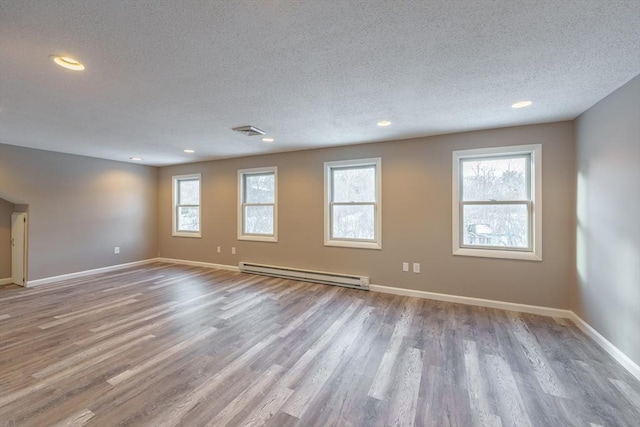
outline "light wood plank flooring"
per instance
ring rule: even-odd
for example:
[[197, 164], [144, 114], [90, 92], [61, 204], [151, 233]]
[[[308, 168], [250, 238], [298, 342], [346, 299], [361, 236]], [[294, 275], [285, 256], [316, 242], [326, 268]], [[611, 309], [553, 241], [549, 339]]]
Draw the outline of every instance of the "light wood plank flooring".
[[640, 383], [568, 321], [516, 313], [230, 272], [157, 263], [142, 267], [61, 282], [30, 289], [7, 287], [0, 289], [0, 425], [7, 426], [365, 426], [638, 426], [640, 418]]

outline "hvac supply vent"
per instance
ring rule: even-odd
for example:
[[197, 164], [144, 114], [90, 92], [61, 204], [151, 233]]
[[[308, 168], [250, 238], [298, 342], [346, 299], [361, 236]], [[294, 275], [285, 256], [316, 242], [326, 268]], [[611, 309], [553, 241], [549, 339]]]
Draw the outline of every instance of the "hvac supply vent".
[[247, 136], [264, 135], [265, 133], [264, 131], [256, 127], [252, 126], [242, 126], [240, 127], [232, 128], [232, 130], [243, 134]]
[[298, 280], [346, 287], [365, 290], [369, 290], [369, 277], [335, 273], [290, 268], [267, 265], [247, 263], [248, 262], [240, 262], [239, 267], [240, 271], [248, 273]]

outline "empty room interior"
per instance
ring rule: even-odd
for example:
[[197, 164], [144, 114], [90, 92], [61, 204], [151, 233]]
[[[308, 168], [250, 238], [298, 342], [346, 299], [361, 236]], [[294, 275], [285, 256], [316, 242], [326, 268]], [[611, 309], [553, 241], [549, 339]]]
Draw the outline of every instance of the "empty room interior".
[[176, 0], [60, 1], [0, 0], [0, 426], [601, 426], [640, 426], [640, 3], [636, 0], [302, 0]]

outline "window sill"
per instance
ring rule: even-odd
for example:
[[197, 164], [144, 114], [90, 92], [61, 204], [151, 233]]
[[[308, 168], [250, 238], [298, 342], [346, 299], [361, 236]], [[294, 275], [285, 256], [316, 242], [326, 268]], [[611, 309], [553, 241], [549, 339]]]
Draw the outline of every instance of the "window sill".
[[542, 257], [541, 254], [533, 252], [508, 251], [502, 250], [482, 249], [462, 248], [455, 248], [452, 255], [460, 256], [483, 257], [491, 258], [508, 259], [532, 261], [542, 261]]
[[276, 236], [269, 236], [249, 235], [241, 235], [236, 238], [239, 240], [248, 241], [269, 242], [277, 243], [277, 241], [278, 241]]
[[197, 238], [201, 238], [201, 233], [199, 232], [179, 232], [175, 231], [171, 233], [173, 237], [180, 237]]
[[371, 249], [382, 250], [381, 243], [377, 242], [366, 242], [352, 241], [330, 240], [326, 240], [324, 244], [326, 246], [341, 247], [352, 248], [367, 249]]

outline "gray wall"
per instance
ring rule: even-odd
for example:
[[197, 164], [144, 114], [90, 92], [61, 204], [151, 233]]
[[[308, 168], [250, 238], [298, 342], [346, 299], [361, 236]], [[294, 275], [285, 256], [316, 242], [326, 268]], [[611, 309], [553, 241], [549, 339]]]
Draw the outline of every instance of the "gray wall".
[[572, 308], [582, 318], [635, 362], [640, 365], [640, 265], [640, 122], [640, 77], [639, 75], [581, 115], [575, 122], [577, 154], [577, 204], [576, 259], [578, 279]]
[[[233, 265], [245, 261], [366, 275], [376, 284], [418, 290], [562, 308], [569, 308], [571, 285], [574, 281], [573, 252], [574, 205], [573, 201], [574, 149], [573, 125], [570, 121], [540, 125], [525, 126], [414, 139], [205, 162], [161, 168], [159, 186], [159, 254], [164, 257]], [[459, 149], [543, 143], [543, 262], [452, 256], [452, 151]], [[329, 247], [323, 246], [323, 161], [382, 157], [383, 250]], [[278, 243], [237, 241], [237, 169], [262, 166], [278, 166], [279, 238]], [[172, 175], [202, 172], [202, 239], [171, 237], [172, 191]], [[421, 263], [422, 274], [402, 273], [402, 261]], [[231, 255], [231, 246], [237, 247], [237, 255]], [[216, 246], [222, 246], [222, 254], [216, 253]]]
[[[14, 203], [29, 205], [28, 280], [32, 280], [156, 257], [157, 241], [157, 180], [158, 172], [156, 168], [0, 144], [0, 196]], [[113, 246], [120, 246], [121, 254], [115, 255]]]
[[5, 199], [0, 198], [0, 279], [11, 278], [11, 215], [14, 211], [14, 205]]

